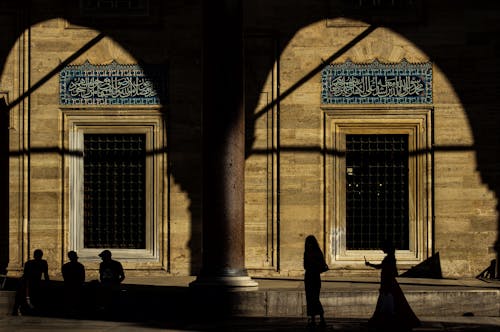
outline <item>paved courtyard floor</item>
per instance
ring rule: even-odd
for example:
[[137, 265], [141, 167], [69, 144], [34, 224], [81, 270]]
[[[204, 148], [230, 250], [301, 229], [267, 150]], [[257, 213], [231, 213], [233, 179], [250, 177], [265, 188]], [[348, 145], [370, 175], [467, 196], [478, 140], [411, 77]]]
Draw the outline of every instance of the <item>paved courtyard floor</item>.
[[[67, 319], [25, 316], [14, 317], [8, 316], [0, 320], [0, 331], [30, 332], [35, 331], [64, 331], [79, 332], [88, 331], [107, 332], [152, 331], [183, 332], [224, 332], [228, 331], [243, 332], [257, 332], [300, 331], [309, 332], [304, 318], [233, 318], [228, 320], [213, 322], [208, 321], [202, 322], [152, 322], [139, 323], [108, 321]], [[500, 332], [500, 317], [448, 317], [444, 318], [434, 317], [420, 317], [424, 325], [412, 331], [439, 332], [443, 331], [458, 332], [472, 331], [479, 332]], [[364, 331], [369, 332], [373, 330], [366, 326], [366, 320], [358, 319], [342, 319], [327, 319], [327, 328], [323, 329], [316, 328], [316, 332], [329, 331]]]
[[[194, 278], [159, 278], [155, 280], [148, 278], [139, 278], [129, 277], [126, 286], [128, 292], [137, 295], [123, 300], [122, 306], [129, 309], [113, 321], [106, 316], [87, 315], [80, 319], [56, 318], [61, 316], [56, 314], [61, 308], [57, 307], [46, 316], [0, 316], [0, 332], [7, 331], [25, 332], [38, 331], [64, 331], [77, 332], [86, 331], [111, 332], [120, 331], [215, 332], [236, 331], [234, 332], [312, 331], [306, 327], [306, 318], [293, 316], [283, 318], [279, 315], [268, 317], [254, 317], [221, 319], [217, 321], [201, 320], [198, 316], [191, 319], [190, 314], [195, 315], [191, 307], [182, 306], [180, 302], [185, 295], [189, 284]], [[487, 305], [482, 293], [500, 290], [500, 281], [488, 282], [477, 280], [441, 280], [401, 278], [400, 283], [405, 292], [417, 291], [426, 293], [448, 291], [453, 295], [464, 291], [477, 293], [479, 306], [474, 305], [476, 310], [456, 310], [457, 314], [449, 310], [454, 306], [449, 306], [440, 311], [419, 315], [423, 325], [413, 331], [417, 332], [439, 332], [443, 331], [458, 332], [472, 331], [477, 332], [500, 332], [500, 317], [498, 313], [498, 302], [490, 303], [496, 308], [493, 317], [478, 314], [479, 310]], [[379, 286], [378, 279], [338, 279], [324, 280], [322, 292], [336, 291], [351, 293], [366, 291], [377, 291]], [[313, 332], [342, 331], [374, 331], [366, 325], [367, 318], [339, 318], [343, 317], [367, 317], [350, 315], [342, 316], [337, 311], [337, 316], [327, 317], [327, 328], [317, 329]], [[303, 281], [299, 279], [259, 279], [259, 291], [271, 290], [285, 295], [289, 292], [303, 290]], [[370, 304], [368, 312], [372, 312], [374, 305]], [[359, 302], [353, 308], [359, 311]], [[467, 311], [470, 316], [460, 316]], [[336, 312], [332, 309], [326, 312]]]

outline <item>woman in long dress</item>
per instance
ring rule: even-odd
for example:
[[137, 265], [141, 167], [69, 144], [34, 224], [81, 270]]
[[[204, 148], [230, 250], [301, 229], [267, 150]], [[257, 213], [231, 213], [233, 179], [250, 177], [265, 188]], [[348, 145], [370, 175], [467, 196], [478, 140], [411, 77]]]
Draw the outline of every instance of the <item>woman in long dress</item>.
[[303, 262], [305, 271], [304, 281], [305, 285], [306, 300], [308, 320], [308, 327], [315, 327], [315, 316], [319, 314], [320, 320], [320, 326], [324, 327], [326, 324], [324, 318], [324, 311], [320, 299], [321, 279], [319, 275], [329, 269], [325, 261], [324, 256], [315, 237], [312, 234], [306, 237], [305, 243], [304, 258]]
[[373, 326], [377, 328], [382, 328], [386, 331], [410, 331], [415, 327], [420, 326], [420, 322], [408, 303], [396, 279], [398, 275], [396, 264], [395, 250], [392, 244], [386, 241], [383, 250], [386, 256], [380, 264], [373, 264], [368, 261], [364, 264], [381, 270], [380, 285], [379, 295], [374, 314], [369, 321], [369, 325]]

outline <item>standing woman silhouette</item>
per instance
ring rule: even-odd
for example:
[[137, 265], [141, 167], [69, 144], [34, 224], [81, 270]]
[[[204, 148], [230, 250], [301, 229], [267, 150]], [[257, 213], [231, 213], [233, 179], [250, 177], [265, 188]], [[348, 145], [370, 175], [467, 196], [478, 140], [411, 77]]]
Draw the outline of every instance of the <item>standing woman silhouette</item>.
[[324, 311], [319, 296], [320, 298], [321, 281], [320, 274], [328, 270], [328, 267], [325, 261], [324, 256], [315, 237], [312, 234], [306, 237], [305, 243], [304, 258], [303, 262], [305, 271], [304, 281], [305, 287], [308, 321], [308, 327], [315, 327], [315, 316], [320, 315], [320, 326], [324, 327], [326, 324], [324, 318]]

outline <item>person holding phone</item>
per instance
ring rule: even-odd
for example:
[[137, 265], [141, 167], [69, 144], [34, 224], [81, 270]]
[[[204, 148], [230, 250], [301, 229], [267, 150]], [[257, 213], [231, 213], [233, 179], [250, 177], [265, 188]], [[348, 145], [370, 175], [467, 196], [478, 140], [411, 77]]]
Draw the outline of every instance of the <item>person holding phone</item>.
[[420, 322], [408, 303], [396, 279], [398, 275], [395, 254], [395, 249], [391, 242], [386, 239], [382, 249], [387, 254], [380, 264], [373, 264], [365, 260], [365, 265], [381, 270], [380, 285], [379, 295], [374, 313], [369, 321], [369, 325], [385, 330], [391, 328], [400, 331], [410, 331], [415, 327], [420, 326]]

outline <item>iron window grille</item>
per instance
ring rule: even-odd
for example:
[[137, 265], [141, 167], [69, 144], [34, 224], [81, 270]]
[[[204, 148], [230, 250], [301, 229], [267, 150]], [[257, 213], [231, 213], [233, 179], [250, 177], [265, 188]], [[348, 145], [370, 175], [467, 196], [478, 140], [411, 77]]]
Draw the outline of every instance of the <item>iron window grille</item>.
[[[361, 21], [367, 23], [397, 25], [419, 24], [425, 22], [425, 2], [422, 0], [336, 0], [328, 0], [328, 17], [333, 18], [343, 17]], [[340, 25], [349, 26], [359, 26], [359, 24], [345, 22]]]
[[144, 249], [146, 245], [146, 214], [145, 210], [146, 198], [145, 180], [146, 176], [146, 134], [84, 134], [84, 248], [115, 248]]
[[421, 0], [342, 0], [341, 2], [347, 7], [358, 9], [388, 9], [397, 8], [410, 9], [415, 7]]
[[351, 250], [376, 250], [382, 248], [385, 239], [392, 241], [396, 249], [405, 250], [409, 249], [409, 200], [408, 135], [402, 134], [357, 134], [355, 135], [346, 135], [346, 249]]
[[87, 16], [99, 15], [102, 16], [145, 16], [149, 14], [149, 0], [80, 0], [80, 10], [82, 15]]

